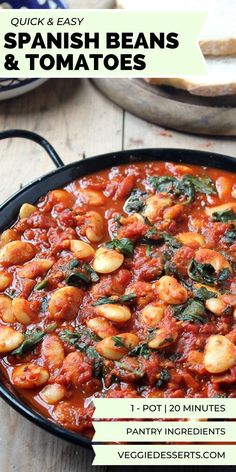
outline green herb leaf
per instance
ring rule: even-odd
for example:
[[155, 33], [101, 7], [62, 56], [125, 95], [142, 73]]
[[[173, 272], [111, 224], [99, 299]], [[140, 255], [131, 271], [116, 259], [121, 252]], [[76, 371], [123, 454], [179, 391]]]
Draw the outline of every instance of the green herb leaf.
[[194, 199], [195, 195], [195, 190], [194, 186], [191, 181], [186, 178], [181, 180], [179, 180], [173, 177], [167, 176], [155, 176], [149, 178], [149, 181], [153, 187], [158, 191], [156, 192], [162, 192], [166, 193], [171, 194], [178, 199], [184, 197], [184, 203], [187, 204], [191, 203]]
[[206, 315], [206, 311], [203, 303], [199, 301], [193, 300], [195, 299], [190, 299], [185, 304], [179, 305], [173, 308], [173, 314], [176, 319], [180, 321], [187, 321], [191, 323], [200, 323], [204, 324], [207, 320]]
[[116, 249], [125, 255], [130, 256], [133, 254], [134, 249], [134, 245], [132, 241], [130, 239], [126, 238], [123, 238], [119, 239], [113, 239], [113, 240], [106, 243], [105, 244], [106, 247], [110, 249]]
[[123, 348], [125, 348], [125, 345], [120, 337], [116, 336], [113, 336], [112, 338], [115, 344], [115, 346]]
[[34, 290], [38, 290], [36, 291], [42, 290], [48, 286], [48, 281], [49, 280], [45, 279], [43, 280], [37, 284], [34, 288]]
[[177, 185], [179, 181], [175, 178], [170, 176], [150, 176], [148, 179], [148, 181], [154, 188], [156, 190], [159, 192], [168, 193], [174, 193], [174, 186], [176, 186]]
[[157, 388], [161, 388], [165, 386], [169, 381], [171, 377], [171, 376], [168, 370], [166, 369], [162, 369], [160, 373], [160, 376], [158, 380], [155, 385]]
[[124, 211], [129, 214], [133, 213], [137, 213], [141, 212], [144, 207], [146, 196], [147, 198], [147, 193], [138, 189], [133, 189], [129, 197], [125, 203], [124, 207]]
[[72, 332], [68, 330], [64, 330], [59, 333], [60, 338], [65, 342], [73, 346], [77, 350], [85, 354], [89, 358], [94, 360], [93, 369], [93, 375], [97, 378], [102, 375], [103, 367], [103, 358], [101, 357], [93, 346], [89, 345], [89, 342], [94, 341], [98, 341], [97, 337], [92, 331], [85, 327], [84, 325], [79, 326], [80, 331], [76, 331]]
[[224, 241], [228, 244], [232, 244], [236, 243], [236, 228], [232, 228], [232, 229], [227, 230], [224, 235]]
[[144, 374], [145, 373], [141, 370], [134, 369], [126, 364], [125, 363], [116, 361], [116, 366], [122, 370], [129, 372], [135, 375], [135, 376], [142, 377]]
[[210, 264], [204, 264], [196, 262], [194, 259], [190, 262], [190, 264], [188, 268], [188, 274], [191, 279], [198, 282], [203, 283], [210, 285], [214, 285], [219, 284], [225, 281], [229, 278], [231, 274], [228, 268], [224, 269], [218, 273], [215, 271], [214, 267]]
[[226, 269], [221, 270], [219, 274], [218, 275], [218, 280], [217, 278], [218, 283], [224, 282], [228, 280], [231, 276], [231, 273], [229, 269], [228, 268], [224, 268]]
[[207, 300], [211, 298], [216, 298], [217, 296], [217, 294], [216, 293], [209, 290], [205, 287], [201, 287], [199, 288], [193, 288], [193, 290], [194, 298], [199, 299], [197, 300], [203, 301]]
[[160, 234], [163, 239], [164, 239], [165, 243], [166, 243], [173, 248], [177, 249], [181, 247], [182, 247], [182, 243], [176, 238], [168, 233], [163, 232]]
[[193, 202], [195, 196], [195, 192], [203, 193], [207, 195], [217, 193], [213, 181], [207, 176], [197, 177], [190, 175], [186, 175], [180, 180], [170, 176], [159, 176], [149, 177], [149, 181], [152, 186], [159, 192], [165, 192], [171, 194], [176, 198], [184, 196], [185, 200], [184, 204], [188, 204]]
[[38, 343], [42, 340], [45, 334], [46, 333], [42, 331], [38, 331], [32, 332], [29, 331], [24, 334], [24, 340], [22, 344], [16, 349], [11, 353], [12, 355], [21, 356], [33, 350]]
[[55, 331], [56, 327], [57, 329], [57, 324], [58, 323], [54, 322], [52, 323], [46, 326], [48, 327], [45, 328], [45, 332], [50, 333], [54, 331]]
[[212, 214], [212, 220], [218, 222], [224, 222], [226, 223], [232, 221], [236, 221], [236, 215], [232, 209], [227, 209], [229, 210], [226, 210], [215, 212]]
[[92, 305], [93, 306], [97, 306], [105, 304], [124, 304], [132, 302], [136, 297], [136, 294], [132, 293], [126, 295], [120, 296], [102, 297], [94, 302]]
[[60, 338], [65, 342], [76, 347], [77, 342], [78, 342], [81, 337], [81, 333], [77, 332], [72, 332], [69, 330], [62, 330], [59, 334]]
[[79, 261], [76, 259], [71, 259], [73, 260], [69, 261], [67, 268], [68, 266], [68, 270], [73, 270], [73, 269], [78, 267], [79, 265]]
[[78, 271], [72, 273], [66, 278], [66, 282], [68, 285], [80, 288], [84, 286], [85, 285], [89, 285], [91, 282], [89, 278], [83, 273]]
[[129, 356], [133, 357], [140, 356], [145, 357], [143, 358], [148, 359], [150, 356], [150, 351], [147, 344], [145, 343], [141, 343], [143, 344], [140, 344], [135, 347], [129, 352]]
[[146, 251], [146, 255], [147, 257], [151, 257], [152, 251], [152, 246], [151, 245], [147, 245]]
[[192, 183], [194, 187], [195, 191], [206, 195], [217, 194], [216, 190], [215, 185], [211, 178], [207, 176], [196, 177], [196, 176], [191, 175], [187, 175], [183, 177], [183, 181], [187, 181]]
[[85, 263], [84, 262], [83, 267], [89, 274], [92, 282], [98, 282], [100, 279], [98, 275], [89, 264]]

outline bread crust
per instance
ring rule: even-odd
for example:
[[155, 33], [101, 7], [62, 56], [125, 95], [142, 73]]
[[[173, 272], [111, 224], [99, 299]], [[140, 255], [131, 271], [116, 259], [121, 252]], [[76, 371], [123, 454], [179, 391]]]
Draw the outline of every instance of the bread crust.
[[194, 81], [194, 77], [193, 79], [181, 78], [154, 78], [150, 79], [145, 79], [145, 81], [151, 84], [158, 85], [167, 85], [184, 90], [187, 90], [190, 94], [208, 97], [213, 97], [225, 95], [232, 95], [236, 94], [236, 81], [229, 81], [229, 83], [221, 84], [198, 84]]

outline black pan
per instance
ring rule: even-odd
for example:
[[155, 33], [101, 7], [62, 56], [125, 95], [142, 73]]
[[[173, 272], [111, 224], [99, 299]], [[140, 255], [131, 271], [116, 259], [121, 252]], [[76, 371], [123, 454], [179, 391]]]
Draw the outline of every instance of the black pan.
[[[10, 130], [8, 131], [0, 132], [0, 139], [11, 138], [24, 138], [32, 140], [42, 146], [56, 166], [57, 169], [32, 182], [17, 192], [0, 206], [0, 232], [13, 224], [17, 217], [21, 205], [26, 202], [33, 204], [44, 194], [53, 189], [64, 186], [73, 180], [109, 167], [116, 166], [123, 164], [134, 163], [146, 161], [171, 161], [180, 163], [193, 164], [236, 172], [236, 158], [214, 153], [193, 150], [161, 148], [153, 149], [143, 149], [124, 151], [102, 155], [80, 161], [64, 166], [63, 162], [54, 149], [44, 138], [34, 133], [23, 130]], [[29, 420], [51, 433], [64, 439], [76, 444], [87, 447], [91, 447], [91, 441], [85, 437], [58, 426], [35, 411], [31, 407], [21, 400], [14, 391], [14, 388], [1, 375], [0, 382], [0, 396], [16, 410]]]

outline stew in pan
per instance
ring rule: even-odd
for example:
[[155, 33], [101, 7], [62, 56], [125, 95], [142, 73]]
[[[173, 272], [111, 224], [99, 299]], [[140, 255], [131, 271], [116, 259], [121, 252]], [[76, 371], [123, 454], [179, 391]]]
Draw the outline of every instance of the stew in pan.
[[160, 162], [150, 162], [116, 167], [74, 181], [62, 189], [52, 190], [34, 205], [26, 203], [19, 209], [19, 217], [15, 224], [0, 236], [0, 343], [1, 367], [5, 375], [22, 397], [36, 409], [63, 427], [92, 436], [93, 396], [114, 397], [208, 397], [223, 396], [236, 397], [236, 175], [217, 169]]

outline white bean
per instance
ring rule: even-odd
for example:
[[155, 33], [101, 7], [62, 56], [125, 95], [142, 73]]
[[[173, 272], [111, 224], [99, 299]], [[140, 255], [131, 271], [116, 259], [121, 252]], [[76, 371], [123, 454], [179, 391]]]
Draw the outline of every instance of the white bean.
[[118, 333], [117, 329], [107, 320], [103, 318], [99, 317], [98, 317], [90, 319], [86, 323], [86, 324], [99, 338], [104, 339], [107, 337], [114, 336]]
[[167, 328], [161, 328], [155, 332], [153, 338], [148, 342], [148, 346], [152, 349], [162, 349], [168, 346], [174, 342], [176, 340], [177, 336], [172, 334]]
[[14, 316], [18, 322], [27, 325], [31, 324], [35, 317], [35, 313], [31, 309], [29, 301], [23, 298], [18, 297], [20, 298], [14, 298], [12, 301], [12, 307]]
[[70, 249], [74, 254], [77, 259], [84, 259], [93, 257], [93, 256], [95, 252], [93, 248], [88, 244], [83, 241], [79, 240], [70, 240], [69, 245], [70, 243]]
[[214, 268], [216, 272], [219, 272], [224, 269], [227, 269], [232, 272], [232, 268], [230, 264], [224, 256], [220, 253], [214, 250], [201, 248], [200, 249], [196, 251], [194, 259], [199, 263], [207, 264], [211, 264]]
[[205, 349], [204, 356], [204, 365], [207, 371], [213, 374], [216, 374], [224, 372], [234, 366], [236, 362], [236, 348], [234, 344], [226, 337], [222, 335], [211, 335], [208, 339]]
[[106, 247], [101, 247], [96, 251], [95, 256], [93, 262], [93, 267], [96, 272], [103, 274], [108, 274], [113, 272], [120, 268], [124, 261], [124, 257], [121, 253], [116, 250], [110, 249], [104, 248]]
[[123, 333], [116, 336], [108, 337], [97, 343], [96, 348], [97, 352], [103, 357], [107, 359], [113, 360], [117, 360], [121, 359], [124, 355], [128, 353], [128, 351], [136, 346], [139, 342], [139, 338], [135, 335], [131, 333]]
[[43, 275], [52, 267], [54, 262], [52, 260], [48, 259], [38, 259], [31, 262], [27, 263], [21, 268], [18, 270], [18, 274], [20, 277], [27, 278], [31, 278], [33, 279], [41, 275]]
[[56, 404], [64, 398], [66, 394], [66, 390], [64, 386], [60, 384], [56, 383], [52, 384], [50, 384], [45, 387], [44, 388], [39, 394], [43, 401], [50, 405]]
[[180, 233], [175, 237], [184, 245], [191, 245], [193, 244], [199, 246], [204, 246], [205, 242], [204, 237], [201, 235], [197, 233], [191, 232], [182, 232], [184, 233]]
[[176, 305], [185, 303], [187, 301], [188, 295], [187, 291], [174, 277], [170, 276], [162, 276], [156, 285], [157, 291], [160, 299], [166, 303]]
[[3, 291], [11, 285], [13, 278], [12, 274], [6, 271], [2, 270], [0, 272], [0, 291]]
[[111, 321], [118, 323], [123, 323], [127, 321], [131, 318], [131, 312], [129, 308], [125, 306], [116, 304], [104, 304], [96, 307], [95, 309], [98, 314]]
[[11, 298], [5, 295], [0, 295], [0, 318], [6, 323], [13, 323], [15, 320], [14, 314], [13, 313], [12, 302]]
[[79, 308], [82, 302], [83, 297], [83, 293], [79, 288], [66, 286], [55, 291], [53, 294], [49, 303], [49, 308], [50, 318], [57, 320], [58, 319], [72, 320], [76, 318]]
[[23, 263], [28, 261], [34, 257], [36, 251], [35, 247], [31, 244], [26, 242], [20, 241], [14, 241], [7, 243], [0, 251], [0, 263], [7, 266], [19, 264], [23, 264]]
[[0, 353], [5, 353], [3, 354], [10, 352], [19, 347], [22, 343], [24, 339], [24, 338], [23, 334], [18, 331], [17, 331], [10, 327], [6, 326], [0, 326]]
[[22, 205], [20, 209], [19, 214], [20, 219], [22, 219], [29, 218], [37, 209], [37, 207], [33, 205], [26, 203]]
[[151, 303], [142, 309], [140, 316], [143, 323], [150, 327], [155, 327], [162, 319], [165, 311], [166, 305], [162, 304], [163, 305], [152, 303]]
[[55, 334], [48, 334], [44, 339], [42, 343], [41, 349], [42, 355], [47, 364], [48, 365], [49, 369], [53, 369], [60, 368], [62, 365], [65, 357], [63, 344], [59, 337]]
[[31, 389], [36, 388], [41, 386], [47, 382], [49, 378], [49, 374], [48, 370], [43, 367], [36, 365], [32, 363], [28, 363], [17, 366], [13, 369], [12, 376], [12, 382], [16, 387], [24, 389]]
[[206, 308], [217, 316], [221, 316], [225, 311], [227, 309], [227, 305], [224, 303], [222, 299], [218, 298], [211, 298], [207, 300], [206, 300], [205, 304]]

